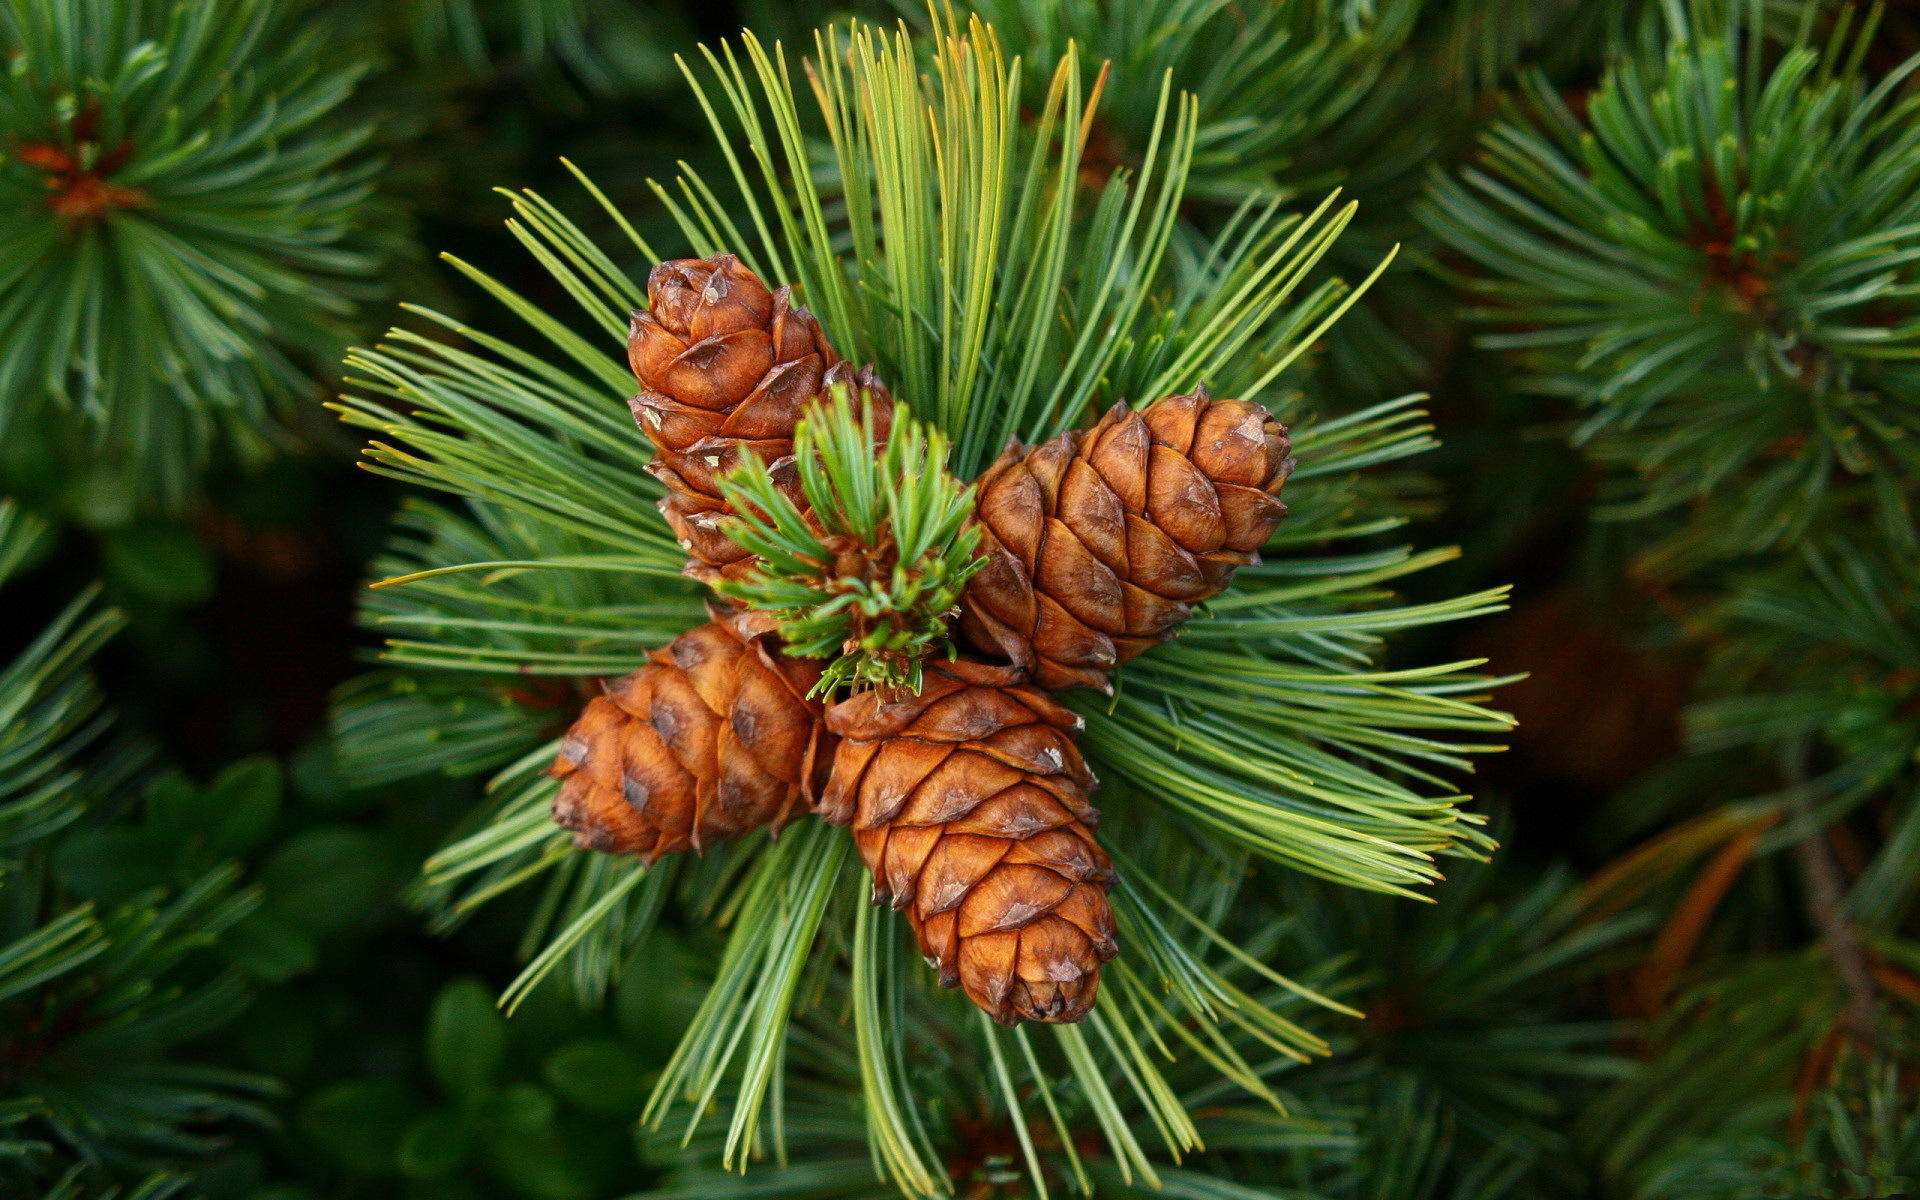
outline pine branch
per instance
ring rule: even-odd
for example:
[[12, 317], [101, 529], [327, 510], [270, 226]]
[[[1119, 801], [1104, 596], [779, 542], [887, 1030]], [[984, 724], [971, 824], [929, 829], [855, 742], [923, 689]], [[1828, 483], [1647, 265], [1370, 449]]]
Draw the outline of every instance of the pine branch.
[[1859, 1195], [1897, 1196], [1920, 1185], [1912, 1173], [1920, 1157], [1920, 1110], [1900, 1087], [1897, 1068], [1891, 1062], [1842, 1063], [1802, 1108], [1804, 1132], [1793, 1134], [1778, 1126], [1770, 1130], [1742, 1122], [1713, 1135], [1680, 1141], [1646, 1181], [1643, 1193], [1654, 1200], [1742, 1200], [1753, 1195], [1851, 1191]]
[[1909, 548], [1919, 545], [1910, 514], [1890, 482], [1916, 473], [1911, 341], [1920, 333], [1908, 303], [1920, 206], [1920, 146], [1900, 84], [1920, 63], [1911, 60], [1874, 85], [1857, 68], [1873, 22], [1854, 32], [1842, 21], [1826, 50], [1795, 43], [1764, 69], [1760, 35], [1730, 17], [1724, 33], [1710, 22], [1697, 40], [1678, 32], [1659, 55], [1625, 58], [1611, 69], [1579, 119], [1542, 77], [1529, 82], [1527, 107], [1485, 135], [1482, 165], [1435, 184], [1425, 223], [1478, 270], [1461, 283], [1484, 300], [1477, 317], [1513, 327], [1482, 339], [1518, 359], [1541, 394], [1576, 399], [1594, 410], [1577, 437], [1618, 481], [1611, 516], [1646, 521], [1710, 498], [1641, 558], [1650, 575], [1674, 577], [1730, 557], [1776, 548], [1872, 519], [1880, 536]]
[[[86, 670], [88, 659], [125, 624], [121, 613], [101, 606], [97, 588], [81, 594], [10, 663], [0, 670], [0, 881], [20, 868], [22, 857], [80, 815], [73, 794], [80, 776], [78, 754], [103, 731], [98, 690]], [[45, 533], [45, 524], [25, 515], [13, 500], [0, 500], [0, 573], [0, 581], [29, 558]]]
[[[1038, 441], [1125, 397], [1142, 404], [1205, 380], [1218, 391], [1300, 408], [1280, 387], [1363, 289], [1311, 279], [1354, 212], [1330, 199], [1296, 218], [1271, 199], [1250, 201], [1214, 241], [1197, 244], [1179, 221], [1198, 119], [1191, 101], [1162, 90], [1140, 170], [1084, 185], [1092, 97], [1071, 54], [1032, 98], [986, 26], [927, 44], [862, 26], [822, 34], [807, 67], [814, 103], [803, 106], [782, 51], [751, 38], [711, 51], [689, 76], [722, 144], [725, 173], [654, 190], [695, 254], [734, 253], [767, 281], [792, 282], [843, 357], [864, 360], [954, 447], [950, 470], [965, 479], [1008, 437]], [[1252, 853], [1373, 888], [1398, 891], [1432, 878], [1434, 853], [1483, 853], [1488, 843], [1444, 776], [1508, 721], [1475, 702], [1491, 683], [1466, 663], [1394, 672], [1377, 664], [1384, 633], [1491, 610], [1499, 594], [1392, 609], [1391, 583], [1446, 556], [1380, 549], [1369, 540], [1399, 524], [1383, 490], [1354, 476], [1432, 445], [1410, 398], [1341, 419], [1303, 420], [1312, 483], [1261, 567], [1192, 627], [1191, 643], [1129, 668], [1111, 714], [1088, 705], [1089, 736], [1142, 879], [1187, 879], [1210, 901], [1179, 914], [1144, 886], [1120, 910], [1139, 957], [1111, 982], [1111, 1012], [1078, 1032], [999, 1046], [1014, 1095], [1085, 1095], [1115, 1159], [1135, 1181], [1156, 1179], [1153, 1146], [1184, 1154], [1200, 1134], [1165, 1060], [1193, 1061], [1271, 1105], [1264, 1063], [1313, 1057], [1324, 1042], [1286, 1014], [1332, 999], [1261, 961], [1271, 944], [1223, 926], [1222, 912]], [[647, 510], [644, 443], [625, 422], [627, 313], [644, 294], [621, 257], [662, 258], [589, 183], [627, 245], [603, 249], [542, 197], [516, 194], [511, 229], [579, 306], [578, 324], [534, 304], [482, 270], [456, 263], [536, 335], [524, 343], [421, 313], [462, 336], [464, 346], [397, 331], [381, 349], [359, 352], [346, 419], [377, 432], [372, 468], [463, 497], [481, 524], [510, 520], [518, 544], [484, 547], [438, 517], [379, 601], [433, 633], [394, 647], [406, 675], [448, 667], [389, 741], [376, 734], [384, 707], [344, 710], [363, 764], [385, 755], [466, 766], [506, 752], [499, 725], [458, 720], [461, 693], [491, 673], [595, 670], [621, 631], [557, 592], [592, 577], [646, 609], [687, 593], [668, 579], [685, 557]], [[431, 863], [422, 896], [448, 925], [522, 882], [546, 880], [514, 998], [559, 971], [596, 995], [669, 899], [729, 928], [722, 975], [656, 1092], [655, 1118], [684, 1097], [690, 1133], [718, 1114], [727, 1162], [790, 1142], [780, 1081], [841, 954], [852, 951], [867, 883], [852, 865], [824, 873], [811, 831], [731, 843], [648, 869], [572, 851], [547, 819], [553, 751], [532, 738], [495, 778], [488, 803]], [[908, 1178], [928, 1178], [927, 1112], [901, 1072], [911, 1047], [898, 1027], [875, 1039], [878, 1006], [923, 1003], [924, 972], [891, 972], [869, 939], [852, 1011], [869, 1013], [864, 1061], [874, 1151]], [[861, 532], [884, 504], [924, 511], [923, 550], [942, 552], [957, 489], [903, 458], [875, 474], [866, 431], [831, 440], [807, 506]], [[817, 556], [817, 532], [767, 479], [735, 506], [764, 517], [758, 551], [791, 567]], [[1193, 672], [1258, 685], [1259, 705], [1197, 692]], [[431, 743], [435, 710], [472, 755]]]
[[0, 12], [0, 39], [11, 64], [0, 84], [0, 203], [16, 218], [0, 257], [0, 326], [10, 331], [0, 361], [0, 420], [49, 432], [82, 462], [107, 464], [153, 499], [175, 503], [195, 490], [197, 471], [217, 447], [255, 460], [287, 439], [273, 422], [292, 398], [311, 389], [310, 364], [345, 345], [349, 319], [390, 250], [360, 229], [371, 208], [373, 163], [361, 151], [371, 131], [339, 116], [360, 72], [316, 66], [325, 32], [302, 27], [265, 0], [219, 0], [184, 6], [157, 0], [102, 0], [98, 3], [10, 5]]
[[[105, 777], [88, 774], [87, 750], [105, 726], [86, 661], [123, 623], [91, 590], [82, 594], [0, 674], [0, 880], [9, 901], [0, 911], [0, 1186], [78, 1196], [91, 1164], [144, 1167], [218, 1146], [221, 1127], [231, 1121], [265, 1124], [270, 1083], [253, 1076], [193, 1066], [170, 1057], [175, 1046], [213, 1030], [236, 1014], [244, 997], [237, 974], [208, 961], [207, 947], [257, 907], [259, 894], [238, 888], [238, 870], [228, 864], [200, 872], [181, 862], [185, 880], [176, 887], [121, 887], [85, 812]], [[20, 562], [19, 540], [36, 534], [10, 502], [0, 502], [0, 562]], [[158, 1198], [178, 1190], [172, 1177], [155, 1177], [133, 1194]]]
[[1877, 1022], [1878, 993], [1859, 934], [1847, 916], [1846, 887], [1829, 840], [1804, 792], [1804, 779], [1794, 779], [1786, 792], [1785, 805], [1798, 833], [1792, 845], [1802, 876], [1807, 914], [1825, 944], [1832, 966], [1848, 996], [1841, 1018], [1841, 1027], [1869, 1054], [1878, 1043]]
[[[1302, 1028], [1276, 1042], [1274, 1024], [1190, 1026], [1158, 987], [1125, 992], [1108, 1031], [1123, 1053], [1111, 1070], [1122, 1079], [1140, 1065], [1123, 1054], [1129, 1036], [1155, 1059], [1163, 1046], [1180, 1054], [1156, 1070], [1205, 1148], [1183, 1142], [1183, 1121], [1128, 1085], [1090, 1080], [1073, 1062], [1106, 1048], [1106, 1034], [1090, 1027], [1079, 1040], [1054, 1039], [1033, 1028], [1000, 1030], [916, 994], [904, 943], [882, 922], [856, 917], [854, 973], [834, 976], [823, 1010], [798, 1018], [792, 1032], [789, 1156], [780, 1170], [742, 1180], [718, 1170], [723, 1130], [701, 1130], [682, 1148], [676, 1128], [653, 1144], [669, 1174], [663, 1195], [808, 1197], [858, 1185], [870, 1151], [862, 1130], [847, 1120], [858, 1092], [893, 1181], [910, 1196], [949, 1195], [991, 1185], [1039, 1196], [1188, 1194], [1212, 1197], [1499, 1197], [1555, 1185], [1551, 1156], [1567, 1151], [1563, 1118], [1573, 1097], [1626, 1075], [1629, 1065], [1611, 1051], [1624, 1032], [1621, 1023], [1568, 1018], [1563, 993], [1608, 966], [1619, 945], [1645, 924], [1638, 916], [1589, 925], [1568, 876], [1501, 888], [1481, 869], [1444, 890], [1441, 905], [1410, 910], [1389, 900], [1282, 881], [1278, 890], [1289, 916], [1277, 921], [1203, 867], [1141, 899], [1141, 920], [1182, 912], [1219, 920], [1252, 954], [1226, 963], [1205, 983], [1217, 1006], [1256, 1017], [1312, 1021], [1331, 994], [1367, 1004], [1369, 1022], [1327, 1031], [1340, 1053], [1327, 1059], [1328, 1042]], [[1261, 959], [1323, 956], [1337, 946], [1349, 961], [1317, 971], [1307, 995], [1264, 979]], [[876, 1034], [898, 1028], [915, 1050], [912, 1074], [879, 1046]], [[1182, 925], [1164, 944], [1177, 952], [1207, 955], [1205, 938]], [[1251, 1083], [1229, 1073], [1245, 1063]], [[1129, 927], [1130, 947], [1147, 934]]]

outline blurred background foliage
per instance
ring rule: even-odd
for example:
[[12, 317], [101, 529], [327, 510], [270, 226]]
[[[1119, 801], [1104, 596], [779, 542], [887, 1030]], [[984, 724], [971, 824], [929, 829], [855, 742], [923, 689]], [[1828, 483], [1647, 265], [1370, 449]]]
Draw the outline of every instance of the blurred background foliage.
[[[1450, 868], [1432, 907], [1266, 874], [1244, 887], [1236, 937], [1337, 968], [1311, 983], [1369, 1017], [1303, 1016], [1332, 1056], [1256, 1059], [1289, 1115], [1243, 1110], [1207, 1076], [1181, 1077], [1210, 1149], [1161, 1171], [1162, 1194], [1211, 1199], [1895, 1195], [1920, 1178], [1920, 590], [1912, 513], [1920, 467], [1920, 104], [1909, 76], [1920, 24], [1911, 8], [1772, 0], [980, 0], [1037, 88], [1073, 39], [1109, 67], [1087, 171], [1128, 171], [1147, 153], [1163, 74], [1202, 103], [1177, 253], [1193, 253], [1253, 194], [1306, 210], [1336, 186], [1361, 207], [1323, 271], [1357, 278], [1397, 243], [1401, 257], [1311, 358], [1313, 403], [1335, 414], [1424, 390], [1440, 446], [1367, 484], [1459, 556], [1395, 585], [1414, 603], [1515, 583], [1511, 611], [1399, 635], [1417, 653], [1531, 673], [1501, 697], [1521, 721], [1512, 749], [1477, 770], [1505, 848], [1492, 867]], [[431, 257], [447, 251], [560, 312], [567, 298], [502, 229], [498, 187], [571, 194], [564, 152], [659, 246], [682, 245], [647, 178], [722, 165], [675, 58], [746, 28], [811, 49], [807, 31], [848, 14], [928, 25], [917, 5], [738, 0], [0, 0], [0, 662], [0, 1195], [238, 1200], [884, 1196], [863, 1144], [847, 1028], [813, 1018], [793, 1030], [792, 1163], [723, 1176], [705, 1131], [687, 1147], [636, 1122], [720, 954], [706, 921], [669, 908], [603, 998], [557, 974], [506, 1019], [493, 1000], [524, 963], [532, 894], [430, 928], [419, 867], [481, 802], [481, 779], [563, 728], [582, 692], [545, 678], [445, 690], [380, 674], [355, 610], [404, 622], [421, 601], [359, 585], [417, 564], [558, 552], [535, 527], [426, 503], [353, 466], [353, 440], [325, 414], [347, 345], [370, 343], [408, 300], [464, 319], [498, 307]], [[1028, 1197], [1073, 1185], [1024, 1173], [1015, 1129], [963, 1037], [916, 1012], [945, 1126], [932, 1137], [961, 1197]], [[581, 613], [618, 601], [522, 577], [530, 600]], [[1083, 1164], [1099, 1195], [1139, 1194], [1088, 1141]], [[643, 646], [683, 626], [692, 601], [635, 619]], [[336, 691], [378, 698], [336, 732], [326, 718]]]

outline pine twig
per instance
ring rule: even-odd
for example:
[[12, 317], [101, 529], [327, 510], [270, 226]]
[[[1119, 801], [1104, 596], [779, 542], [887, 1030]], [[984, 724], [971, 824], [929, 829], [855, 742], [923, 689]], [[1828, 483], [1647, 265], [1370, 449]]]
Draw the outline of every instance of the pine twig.
[[1848, 996], [1841, 1020], [1842, 1027], [1862, 1046], [1870, 1049], [1876, 1042], [1878, 993], [1858, 931], [1845, 915], [1846, 887], [1825, 830], [1819, 826], [1807, 797], [1803, 755], [1797, 755], [1789, 769], [1792, 779], [1784, 801], [1792, 820], [1806, 830], [1792, 845], [1806, 886], [1806, 905], [1808, 916], [1826, 944], [1837, 976]]

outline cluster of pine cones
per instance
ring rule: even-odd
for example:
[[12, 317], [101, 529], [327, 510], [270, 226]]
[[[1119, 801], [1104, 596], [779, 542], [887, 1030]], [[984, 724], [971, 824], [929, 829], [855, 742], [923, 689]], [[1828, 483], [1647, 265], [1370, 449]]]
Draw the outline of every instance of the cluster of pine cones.
[[[1109, 670], [1172, 636], [1193, 605], [1225, 589], [1237, 567], [1252, 562], [1286, 510], [1275, 495], [1293, 467], [1286, 430], [1257, 404], [1211, 400], [1203, 389], [1133, 410], [1118, 404], [1095, 424], [1031, 447], [1012, 445], [976, 483], [976, 513], [985, 565], [970, 581], [952, 630], [967, 654], [929, 664], [919, 694], [869, 690], [826, 702], [809, 698], [822, 663], [785, 656], [768, 615], [715, 603], [709, 622], [675, 640], [632, 675], [608, 683], [568, 732], [552, 773], [563, 781], [552, 811], [582, 847], [654, 859], [787, 822], [805, 808], [852, 831], [881, 899], [906, 913], [930, 962], [997, 1021], [1074, 1022], [1094, 1005], [1101, 964], [1118, 953], [1110, 907], [1111, 863], [1094, 838], [1093, 778], [1074, 741], [1082, 721], [1048, 691], [1106, 685]], [[661, 508], [691, 560], [687, 573], [708, 582], [737, 577], [753, 563], [727, 535], [729, 509], [716, 483], [751, 449], [780, 478], [791, 477], [795, 428], [812, 403], [837, 384], [865, 393], [883, 418], [892, 404], [870, 367], [858, 372], [837, 356], [814, 317], [728, 255], [660, 263], [649, 276], [650, 310], [634, 314], [628, 353], [642, 389], [630, 406], [658, 453], [650, 470], [668, 489]]]

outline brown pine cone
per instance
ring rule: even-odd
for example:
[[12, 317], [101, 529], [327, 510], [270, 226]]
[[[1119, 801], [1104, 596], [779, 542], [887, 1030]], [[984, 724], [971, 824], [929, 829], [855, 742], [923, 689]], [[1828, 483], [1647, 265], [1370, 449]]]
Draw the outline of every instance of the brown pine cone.
[[633, 313], [628, 358], [643, 390], [629, 402], [638, 424], [659, 451], [648, 470], [669, 489], [660, 507], [692, 561], [687, 574], [707, 580], [744, 571], [748, 556], [719, 529], [728, 511], [714, 480], [738, 465], [742, 451], [750, 448], [784, 484], [792, 478], [793, 432], [807, 405], [836, 383], [870, 392], [882, 428], [891, 414], [890, 396], [868, 368], [858, 372], [839, 358], [808, 309], [792, 304], [790, 287], [771, 290], [732, 255], [664, 262], [654, 267], [648, 282], [650, 309]]
[[976, 517], [983, 530], [981, 552], [989, 562], [971, 581], [962, 603], [959, 629], [982, 652], [1003, 655], [1045, 688], [1106, 687], [1109, 669], [1172, 637], [1194, 604], [1225, 590], [1237, 566], [1253, 563], [1287, 509], [1275, 496], [1294, 466], [1286, 430], [1262, 406], [1242, 401], [1212, 401], [1203, 387], [1191, 394], [1162, 398], [1138, 412], [1117, 404], [1092, 428], [1063, 434], [1032, 448], [1012, 446], [977, 481]]
[[727, 612], [676, 639], [630, 676], [604, 682], [605, 694], [594, 698], [567, 733], [550, 774], [564, 781], [551, 809], [556, 823], [574, 832], [578, 847], [641, 856], [650, 865], [663, 854], [704, 847], [770, 824], [774, 833], [819, 796], [833, 754], [820, 703], [805, 698], [822, 671], [821, 663], [785, 657], [771, 642], [763, 618]]
[[924, 953], [937, 965], [943, 985], [960, 984], [975, 1003], [1002, 1024], [1077, 1021], [1091, 1009], [1097, 996], [1100, 965], [1118, 953], [1106, 891], [1113, 879], [1108, 858], [1093, 839], [1098, 813], [1086, 800], [1095, 783], [1072, 739], [1081, 719], [1008, 669], [963, 661], [929, 665], [920, 695], [859, 693], [828, 710], [828, 728], [840, 738], [829, 785], [816, 811], [834, 824], [849, 825], [874, 879], [874, 898], [906, 912]]

